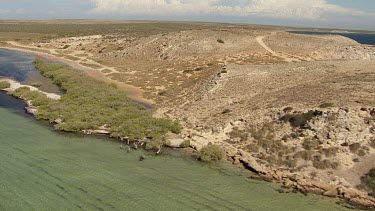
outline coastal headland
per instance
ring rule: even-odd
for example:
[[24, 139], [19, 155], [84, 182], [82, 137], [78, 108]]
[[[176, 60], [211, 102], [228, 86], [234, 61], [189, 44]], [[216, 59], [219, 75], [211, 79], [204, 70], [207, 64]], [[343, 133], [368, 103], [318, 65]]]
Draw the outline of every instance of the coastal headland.
[[[44, 22], [36, 22], [24, 23], [5, 22], [0, 25], [0, 43], [2, 48], [14, 49], [36, 53], [42, 56], [63, 62], [95, 79], [106, 91], [91, 94], [99, 101], [103, 99], [107, 108], [114, 101], [108, 98], [108, 91], [115, 92], [116, 88], [129, 91], [129, 98], [154, 107], [152, 115], [142, 116], [141, 121], [166, 126], [167, 130], [159, 130], [164, 134], [176, 128], [167, 122], [149, 121], [145, 119], [168, 119], [178, 122], [183, 128], [178, 139], [187, 143], [193, 149], [198, 151], [208, 145], [218, 145], [224, 149], [226, 159], [237, 165], [258, 173], [262, 179], [280, 181], [287, 188], [341, 198], [347, 202], [369, 208], [375, 207], [374, 190], [366, 183], [370, 170], [375, 168], [375, 68], [375, 46], [361, 44], [349, 38], [338, 35], [309, 35], [288, 33], [294, 28], [249, 25], [209, 23], [127, 22], [112, 22], [107, 26], [102, 22], [76, 22], [74, 26], [67, 22], [51, 21], [49, 29], [41, 28]], [[111, 134], [116, 137], [128, 136], [139, 129], [130, 130], [134, 122], [130, 121], [121, 126], [123, 118], [113, 115], [97, 124], [76, 126], [70, 131], [93, 130], [106, 127], [110, 119], [115, 119], [112, 129], [116, 128], [124, 134]], [[54, 122], [66, 111], [62, 110], [47, 119]], [[55, 80], [57, 72], [52, 71], [49, 76], [47, 68], [41, 72]], [[67, 84], [61, 84], [64, 90], [75, 89]], [[76, 84], [87, 83], [82, 77]], [[64, 30], [53, 30], [63, 24]], [[159, 134], [148, 134], [159, 140]], [[66, 107], [75, 101], [67, 100]], [[120, 105], [117, 109], [125, 105], [115, 100]], [[95, 86], [96, 91], [103, 90]], [[62, 121], [59, 126], [65, 126]]]

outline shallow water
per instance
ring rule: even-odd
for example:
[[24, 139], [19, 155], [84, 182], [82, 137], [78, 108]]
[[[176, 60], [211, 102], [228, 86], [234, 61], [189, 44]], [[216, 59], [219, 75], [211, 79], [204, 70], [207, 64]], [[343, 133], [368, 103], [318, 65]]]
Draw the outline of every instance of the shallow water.
[[[213, 167], [203, 165], [187, 157], [180, 156], [180, 151], [176, 151], [168, 156], [160, 156], [146, 155], [146, 161], [138, 161], [139, 156], [147, 153], [141, 150], [128, 152], [119, 148], [119, 143], [103, 139], [88, 137], [68, 136], [54, 132], [49, 128], [35, 123], [34, 119], [18, 114], [17, 109], [21, 106], [17, 106], [13, 111], [8, 108], [0, 108], [0, 210], [100, 210], [190, 210], [194, 209], [205, 210], [313, 210], [345, 210], [331, 199], [312, 195], [307, 196], [293, 193], [281, 194], [274, 190], [280, 187], [275, 184], [246, 179], [246, 172], [233, 168], [227, 163]], [[0, 93], [2, 101], [10, 97]]]
[[56, 85], [52, 84], [52, 81], [42, 76], [36, 68], [34, 67], [33, 62], [35, 58], [35, 55], [13, 51], [2, 49], [0, 49], [0, 77], [4, 77], [13, 79], [19, 82], [30, 84], [36, 83], [40, 83], [42, 86], [38, 88], [43, 91], [60, 94], [62, 93]]
[[354, 40], [361, 44], [374, 45], [375, 45], [375, 34], [357, 33], [348, 33], [330, 32], [311, 31], [289, 31], [290, 33], [301, 34], [307, 34], [324, 35], [331, 34], [336, 35], [340, 35]]
[[[57, 132], [43, 122], [37, 121], [31, 116], [24, 113], [24, 103], [0, 91], [0, 210], [154, 210], [304, 210], [346, 210], [336, 204], [337, 200], [314, 195], [307, 196], [292, 193], [280, 194], [275, 190], [281, 187], [276, 184], [250, 180], [248, 171], [235, 168], [226, 162], [212, 166], [203, 165], [190, 157], [181, 155], [181, 151], [170, 151], [169, 155], [157, 156], [149, 155], [143, 150], [127, 152], [119, 148], [119, 144], [107, 138], [86, 137], [74, 134]], [[0, 66], [2, 73], [21, 80], [27, 80], [27, 72], [28, 68], [20, 68], [21, 73], [25, 70], [26, 74], [14, 74], [9, 72], [23, 66], [13, 64], [9, 66]], [[146, 155], [146, 160], [141, 162], [137, 159], [142, 155]], [[23, 58], [15, 55], [14, 60], [18, 63]], [[3, 64], [7, 62], [4, 57], [0, 57]]]

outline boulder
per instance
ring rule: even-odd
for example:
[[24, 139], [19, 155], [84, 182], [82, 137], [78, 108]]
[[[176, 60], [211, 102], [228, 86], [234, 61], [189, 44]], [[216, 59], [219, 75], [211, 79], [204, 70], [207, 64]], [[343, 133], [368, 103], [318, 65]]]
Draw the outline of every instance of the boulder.
[[338, 194], [338, 190], [335, 188], [331, 188], [333, 189], [328, 190], [322, 194], [325, 196], [332, 197], [336, 197]]
[[179, 139], [175, 138], [177, 139], [168, 139], [167, 144], [166, 142], [166, 146], [174, 148], [178, 148], [182, 147], [182, 146], [185, 141], [185, 140], [181, 138]]

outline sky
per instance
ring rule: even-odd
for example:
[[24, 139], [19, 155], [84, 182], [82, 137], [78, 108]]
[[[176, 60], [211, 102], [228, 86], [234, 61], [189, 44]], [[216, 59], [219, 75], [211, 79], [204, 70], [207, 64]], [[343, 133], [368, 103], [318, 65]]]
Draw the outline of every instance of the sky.
[[259, 24], [335, 28], [352, 29], [375, 30], [375, 0], [0, 0], [0, 19], [102, 19], [125, 20], [166, 20], [189, 21], [229, 22]]

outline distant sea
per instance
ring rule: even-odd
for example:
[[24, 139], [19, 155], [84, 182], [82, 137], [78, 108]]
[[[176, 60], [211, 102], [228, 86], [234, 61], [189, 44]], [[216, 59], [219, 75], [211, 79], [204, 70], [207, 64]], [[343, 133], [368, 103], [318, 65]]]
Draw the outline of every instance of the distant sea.
[[371, 45], [375, 45], [375, 34], [361, 33], [349, 33], [331, 32], [327, 32], [309, 31], [288, 31], [289, 33], [300, 34], [306, 34], [323, 35], [330, 34], [335, 35], [339, 35], [347, 37], [356, 41], [359, 43], [364, 44]]

